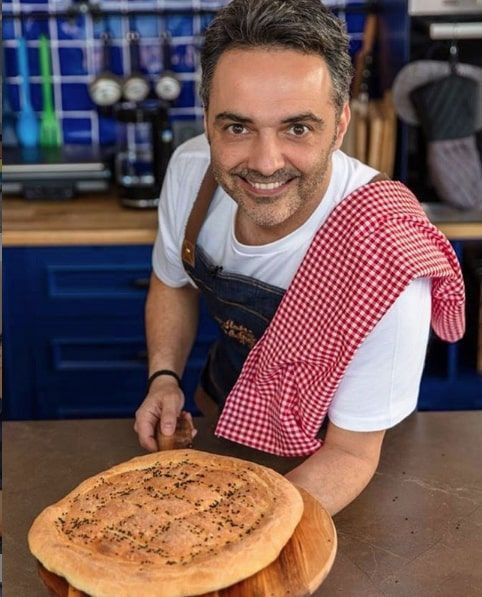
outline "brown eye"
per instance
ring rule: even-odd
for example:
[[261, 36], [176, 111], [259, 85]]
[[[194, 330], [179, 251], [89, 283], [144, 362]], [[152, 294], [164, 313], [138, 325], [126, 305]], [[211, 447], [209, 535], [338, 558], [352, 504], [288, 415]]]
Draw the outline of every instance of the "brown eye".
[[245, 128], [243, 125], [239, 124], [233, 124], [228, 127], [228, 130], [235, 135], [239, 135], [243, 134], [244, 131], [245, 133]]
[[305, 135], [308, 130], [309, 129], [305, 126], [307, 125], [300, 124], [296, 124], [292, 126], [291, 130], [295, 136], [301, 136]]

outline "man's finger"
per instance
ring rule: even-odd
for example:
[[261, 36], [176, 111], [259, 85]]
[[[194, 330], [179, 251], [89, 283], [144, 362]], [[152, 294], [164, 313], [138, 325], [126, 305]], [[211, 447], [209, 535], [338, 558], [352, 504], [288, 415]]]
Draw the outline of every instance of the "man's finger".
[[180, 407], [176, 399], [171, 399], [166, 397], [163, 403], [162, 408], [160, 423], [160, 427], [161, 431], [164, 435], [170, 435], [174, 434], [176, 427], [177, 421], [180, 411]]
[[155, 428], [159, 419], [155, 415], [149, 412], [145, 412], [140, 414], [136, 420], [135, 428], [138, 434], [140, 445], [145, 449], [151, 452], [158, 451], [158, 446], [155, 437]]

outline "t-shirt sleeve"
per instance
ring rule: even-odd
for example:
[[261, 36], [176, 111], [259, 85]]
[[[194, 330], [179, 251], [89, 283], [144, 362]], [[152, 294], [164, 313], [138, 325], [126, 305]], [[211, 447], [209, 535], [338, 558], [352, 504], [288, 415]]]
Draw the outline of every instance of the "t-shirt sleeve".
[[170, 161], [163, 182], [158, 209], [158, 230], [152, 253], [152, 267], [155, 275], [165, 284], [172, 287], [180, 287], [189, 283], [190, 279], [183, 266], [181, 256], [181, 250], [185, 226], [194, 197], [187, 196], [191, 190], [189, 183], [181, 186], [182, 175], [186, 160], [181, 157], [175, 152]]
[[376, 431], [393, 427], [416, 409], [420, 383], [424, 365], [431, 320], [431, 283], [429, 279], [422, 278], [412, 281], [378, 323], [359, 348], [348, 367], [329, 408], [328, 417], [334, 424], [344, 429], [355, 431]]

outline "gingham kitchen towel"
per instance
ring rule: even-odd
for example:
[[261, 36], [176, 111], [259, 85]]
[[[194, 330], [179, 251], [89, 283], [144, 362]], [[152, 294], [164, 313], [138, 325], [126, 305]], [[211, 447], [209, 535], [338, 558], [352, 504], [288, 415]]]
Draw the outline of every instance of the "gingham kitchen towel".
[[265, 333], [250, 352], [237, 382], [228, 397], [216, 428], [216, 435], [264, 451], [283, 456], [306, 456], [319, 449], [322, 442], [316, 436], [341, 379], [357, 348], [409, 283], [417, 277], [432, 277], [432, 326], [439, 337], [453, 342], [463, 336], [465, 326], [464, 307], [465, 300], [463, 279], [455, 253], [444, 235], [429, 222], [415, 196], [400, 182], [382, 181], [365, 185], [346, 198], [334, 211], [316, 235], [301, 265]]

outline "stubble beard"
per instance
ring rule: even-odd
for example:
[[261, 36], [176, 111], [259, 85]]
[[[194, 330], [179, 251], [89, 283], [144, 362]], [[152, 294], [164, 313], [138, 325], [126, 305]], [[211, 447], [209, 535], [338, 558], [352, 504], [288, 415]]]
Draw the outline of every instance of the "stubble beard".
[[[326, 190], [326, 176], [329, 168], [334, 141], [328, 150], [322, 154], [316, 167], [308, 175], [292, 167], [280, 170], [267, 178], [255, 171], [237, 168], [227, 171], [223, 168], [211, 153], [211, 161], [212, 171], [217, 182], [237, 204], [242, 215], [246, 217], [257, 226], [261, 228], [272, 228], [282, 225], [308, 205], [314, 205], [312, 212], [322, 199], [323, 190]], [[294, 178], [289, 189], [279, 196], [266, 196], [250, 195], [245, 189], [241, 188], [240, 177], [261, 183], [280, 182]]]

